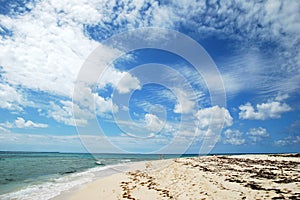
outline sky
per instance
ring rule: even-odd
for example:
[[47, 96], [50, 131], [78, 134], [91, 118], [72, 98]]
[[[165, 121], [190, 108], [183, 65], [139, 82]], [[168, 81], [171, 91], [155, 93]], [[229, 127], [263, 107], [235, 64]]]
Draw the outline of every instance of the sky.
[[300, 152], [300, 4], [299, 0], [221, 1], [189, 1], [125, 0], [121, 1], [107, 0], [67, 0], [63, 1], [53, 0], [1, 0], [0, 8], [0, 151], [40, 151], [124, 153], [257, 153]]

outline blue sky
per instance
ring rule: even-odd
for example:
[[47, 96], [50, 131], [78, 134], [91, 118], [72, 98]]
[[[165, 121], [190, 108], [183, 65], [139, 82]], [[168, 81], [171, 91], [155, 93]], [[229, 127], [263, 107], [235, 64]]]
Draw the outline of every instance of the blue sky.
[[[154, 0], [110, 1], [59, 1], [53, 0], [27, 1], [1, 1], [0, 10], [0, 150], [51, 151], [78, 152], [95, 151], [99, 152], [172, 153], [198, 153], [206, 147], [211, 153], [278, 152], [300, 152], [300, 146], [300, 20], [300, 4], [298, 0], [282, 1], [158, 1]], [[163, 32], [150, 32], [142, 38], [151, 42], [159, 39], [161, 44], [171, 38], [164, 31], [177, 31], [195, 40], [203, 47], [215, 64], [225, 90], [225, 104], [214, 104], [211, 100], [213, 93], [207, 83], [217, 77], [216, 73], [209, 70], [206, 75], [199, 74], [189, 60], [173, 53], [154, 48], [140, 49], [127, 52], [120, 47], [109, 46], [105, 40], [122, 33], [148, 27], [162, 28]], [[101, 77], [96, 77], [95, 82], [76, 84], [83, 67], [94, 51], [101, 55], [101, 65], [108, 66]], [[183, 44], [176, 40], [172, 42], [180, 48]], [[212, 141], [208, 147], [204, 146], [205, 140]], [[92, 69], [89, 76], [96, 76]], [[197, 56], [198, 51], [189, 53]], [[77, 92], [74, 99], [74, 88]]]

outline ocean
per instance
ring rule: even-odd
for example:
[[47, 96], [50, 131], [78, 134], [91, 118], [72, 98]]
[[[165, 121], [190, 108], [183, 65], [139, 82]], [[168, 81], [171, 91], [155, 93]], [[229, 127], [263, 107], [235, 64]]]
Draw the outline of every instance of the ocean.
[[[62, 192], [91, 181], [119, 170], [126, 168], [126, 164], [133, 162], [151, 160], [157, 160], [161, 158], [161, 156], [156, 154], [101, 154], [93, 155], [81, 153], [35, 152], [0, 152], [0, 200], [17, 199], [29, 200], [42, 199], [50, 199], [58, 195]], [[164, 158], [174, 158], [182, 156], [172, 154], [170, 155], [164, 155]], [[194, 156], [196, 155], [183, 155], [185, 156]]]

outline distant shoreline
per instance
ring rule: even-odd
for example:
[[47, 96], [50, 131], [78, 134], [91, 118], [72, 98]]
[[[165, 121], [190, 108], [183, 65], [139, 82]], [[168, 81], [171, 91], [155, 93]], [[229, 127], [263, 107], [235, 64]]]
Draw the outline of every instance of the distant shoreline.
[[[254, 152], [245, 152], [247, 153], [234, 152], [230, 153], [212, 153], [206, 154], [188, 153], [180, 154], [166, 153], [162, 155], [199, 155], [199, 156], [206, 155], [248, 155], [272, 155], [272, 154], [276, 155], [295, 154], [300, 154], [300, 152], [264, 152], [260, 153]], [[70, 154], [90, 154], [92, 155], [91, 153], [87, 152], [70, 152], [48, 151], [50, 152], [44, 151], [12, 151], [0, 150], [0, 153], [51, 153]], [[93, 154], [98, 155], [104, 154], [109, 155], [161, 155], [163, 154], [158, 154], [152, 153], [154, 154], [142, 153], [93, 153]]]

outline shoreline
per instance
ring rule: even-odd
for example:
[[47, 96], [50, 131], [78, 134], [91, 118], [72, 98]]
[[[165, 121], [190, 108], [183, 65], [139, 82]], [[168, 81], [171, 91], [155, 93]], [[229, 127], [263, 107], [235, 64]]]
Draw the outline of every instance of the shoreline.
[[[127, 165], [117, 166], [112, 166], [105, 170], [107, 174], [102, 174], [95, 179], [80, 186], [74, 187], [66, 191], [64, 191], [59, 195], [50, 199], [53, 200], [60, 200], [71, 199], [75, 200], [86, 199], [99, 199], [99, 194], [104, 196], [102, 198], [108, 199], [111, 195], [109, 191], [110, 186], [114, 185], [118, 185], [119, 180], [125, 180], [127, 175], [126, 174], [133, 170], [145, 171], [149, 170], [149, 165], [156, 166], [156, 169], [161, 167], [165, 167], [172, 162], [173, 158], [169, 158], [167, 159], [158, 160], [144, 161], [138, 161], [125, 164]], [[113, 190], [120, 192], [117, 187], [112, 187], [116, 189], [112, 189], [111, 192], [115, 193]], [[98, 193], [96, 188], [102, 188], [102, 192]], [[108, 196], [105, 195], [108, 191]], [[115, 199], [114, 197], [110, 199]]]
[[127, 169], [122, 172], [99, 178], [93, 181], [83, 185], [78, 188], [74, 188], [53, 198], [53, 200], [70, 199], [70, 200], [91, 199], [254, 199], [258, 198], [267, 199], [285, 198], [294, 199], [300, 198], [300, 158], [295, 156], [287, 156], [287, 154], [264, 154], [262, 155], [253, 154], [249, 155], [213, 156], [207, 156], [148, 161], [144, 161], [128, 164]]

